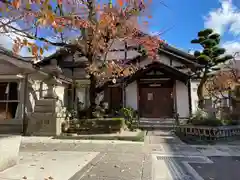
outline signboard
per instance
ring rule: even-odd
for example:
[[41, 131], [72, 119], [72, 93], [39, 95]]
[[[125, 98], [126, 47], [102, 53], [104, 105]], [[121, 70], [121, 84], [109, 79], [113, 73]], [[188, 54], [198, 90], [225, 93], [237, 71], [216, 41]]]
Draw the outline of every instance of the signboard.
[[153, 100], [153, 93], [148, 93], [147, 96], [148, 101], [149, 100]]

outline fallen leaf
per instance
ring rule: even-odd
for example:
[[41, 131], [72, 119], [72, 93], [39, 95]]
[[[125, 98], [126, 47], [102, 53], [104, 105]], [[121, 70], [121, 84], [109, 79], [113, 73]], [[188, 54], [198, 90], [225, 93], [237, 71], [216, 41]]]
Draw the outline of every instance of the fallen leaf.
[[42, 169], [44, 169], [44, 167], [39, 168]]
[[90, 174], [87, 176], [92, 177], [96, 176], [96, 174]]
[[53, 180], [53, 177], [49, 176], [48, 178], [49, 180]]
[[27, 179], [27, 177], [25, 176], [23, 176], [22, 179]]

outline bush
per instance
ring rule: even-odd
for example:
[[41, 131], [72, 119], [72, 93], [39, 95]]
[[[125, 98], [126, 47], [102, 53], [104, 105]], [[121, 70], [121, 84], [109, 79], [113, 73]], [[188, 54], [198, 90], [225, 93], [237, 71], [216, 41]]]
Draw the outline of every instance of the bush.
[[239, 121], [228, 119], [230, 120], [223, 120], [224, 125], [232, 126], [240, 124], [237, 122]]
[[193, 125], [200, 126], [219, 126], [223, 125], [223, 124], [222, 120], [219, 119], [212, 115], [211, 115], [204, 111], [199, 109], [190, 119], [188, 123]]
[[136, 129], [138, 125], [138, 115], [137, 111], [130, 107], [126, 107], [128, 108], [124, 108], [120, 109], [120, 114], [124, 117], [125, 121], [125, 123], [128, 129], [132, 131]]
[[89, 119], [85, 120], [81, 125], [80, 123], [80, 127], [76, 129], [77, 133], [78, 131], [79, 133], [88, 131], [88, 133], [112, 133], [121, 131], [121, 130], [124, 126], [124, 119], [122, 118], [103, 118], [99, 119]]
[[223, 125], [221, 120], [217, 119], [204, 119], [206, 120], [197, 121], [193, 121], [192, 124], [198, 126], [219, 126]]

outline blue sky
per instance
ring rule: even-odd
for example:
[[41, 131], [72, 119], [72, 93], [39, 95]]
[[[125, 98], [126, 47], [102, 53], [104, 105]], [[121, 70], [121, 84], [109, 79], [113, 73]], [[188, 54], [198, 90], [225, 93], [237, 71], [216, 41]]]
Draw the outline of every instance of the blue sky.
[[177, 2], [176, 0], [166, 0], [165, 3], [168, 7], [162, 6], [159, 2], [154, 0], [152, 6], [153, 6], [151, 12], [153, 17], [150, 23], [149, 29], [153, 32], [158, 32], [166, 29], [171, 28], [171, 29], [163, 33], [162, 38], [166, 40], [170, 44], [182, 49], [186, 51], [195, 49], [199, 47], [190, 43], [191, 39], [195, 38], [198, 31], [204, 28], [212, 28], [222, 35], [222, 46], [228, 49], [229, 53], [240, 51], [240, 0], [182, 0]]
[[[151, 7], [149, 8], [152, 18], [148, 20], [149, 24], [148, 32], [153, 33], [163, 32], [161, 38], [165, 40], [170, 44], [178, 48], [186, 51], [199, 49], [199, 47], [190, 43], [191, 40], [196, 36], [198, 31], [202, 30], [204, 28], [212, 28], [222, 35], [222, 40], [221, 45], [227, 49], [229, 53], [232, 53], [238, 51], [240, 52], [240, 0], [183, 0], [179, 1], [173, 0], [152, 0]], [[4, 37], [0, 36], [1, 41], [5, 47], [11, 46], [8, 37]], [[46, 56], [54, 52], [54, 48], [44, 55]], [[168, 7], [166, 7], [159, 2], [164, 1], [164, 4]], [[27, 55], [27, 52], [23, 50], [23, 54]]]

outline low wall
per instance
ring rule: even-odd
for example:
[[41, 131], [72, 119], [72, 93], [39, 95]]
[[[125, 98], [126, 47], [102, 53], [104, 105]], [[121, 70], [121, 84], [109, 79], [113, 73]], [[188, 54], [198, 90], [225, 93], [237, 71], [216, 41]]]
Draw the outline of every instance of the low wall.
[[235, 136], [239, 136], [240, 134], [240, 126], [215, 126], [217, 127], [201, 126], [185, 125], [183, 126], [177, 126], [176, 129], [176, 133], [187, 136], [194, 136], [202, 138], [209, 138], [214, 139], [225, 138]]
[[17, 164], [19, 156], [19, 151], [21, 140], [21, 136], [14, 136], [0, 135], [0, 172]]

